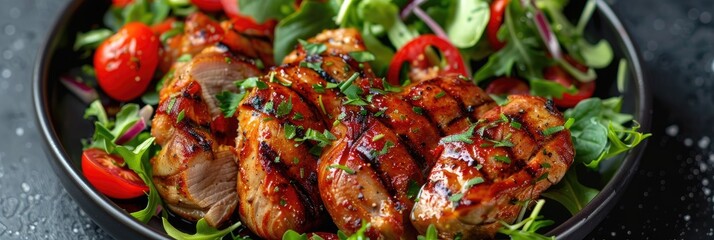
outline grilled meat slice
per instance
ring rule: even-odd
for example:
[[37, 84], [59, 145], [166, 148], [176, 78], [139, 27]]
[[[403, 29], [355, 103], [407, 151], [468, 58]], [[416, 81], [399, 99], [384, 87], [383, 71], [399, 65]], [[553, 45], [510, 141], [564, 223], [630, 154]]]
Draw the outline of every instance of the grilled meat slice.
[[474, 122], [481, 118], [484, 112], [496, 106], [496, 104], [483, 90], [460, 75], [447, 75], [441, 77], [423, 81], [411, 85], [402, 93], [405, 100], [416, 107], [423, 109], [425, 114], [432, 120], [445, 135], [451, 135], [462, 131], [468, 128], [471, 122]]
[[[166, 39], [166, 43], [160, 51], [161, 60], [159, 69], [163, 72], [168, 72], [178, 58], [185, 54], [191, 55], [195, 55], [201, 52], [204, 48], [212, 46], [219, 42], [223, 38], [224, 32], [219, 23], [213, 20], [208, 16], [202, 13], [199, 12], [188, 15], [184, 23], [184, 31], [181, 33]], [[170, 20], [167, 24], [174, 24]]]
[[153, 172], [153, 180], [161, 197], [171, 210], [184, 218], [195, 221], [203, 217], [212, 226], [219, 226], [229, 218], [234, 210], [237, 202], [234, 188], [236, 171], [235, 156], [229, 147], [220, 145], [208, 128], [198, 125], [199, 122], [208, 120], [203, 113], [206, 107], [196, 95], [191, 95], [186, 92], [180, 96], [162, 102], [152, 122], [152, 132], [163, 149], [151, 161]]
[[199, 54], [177, 71], [161, 91], [159, 108], [152, 122], [152, 134], [162, 149], [156, 157], [151, 160], [153, 168], [153, 180], [159, 193], [172, 211], [187, 219], [195, 221], [202, 217], [212, 226], [219, 226], [231, 216], [237, 204], [235, 188], [237, 167], [235, 154], [232, 147], [235, 139], [235, 128], [229, 131], [230, 125], [220, 115], [214, 95], [222, 91], [234, 89], [232, 81], [258, 75], [260, 72], [250, 62], [234, 57], [220, 48], [210, 47]]
[[246, 28], [243, 19], [232, 19], [232, 20], [220, 22], [225, 34], [221, 42], [230, 48], [235, 53], [251, 58], [260, 59], [266, 67], [275, 66], [275, 62], [273, 56], [273, 45], [274, 33], [273, 28], [263, 29]]
[[427, 183], [422, 189], [418, 200], [412, 212], [412, 223], [423, 234], [431, 223], [436, 226], [441, 238], [453, 238], [459, 234], [466, 238], [492, 238], [500, 225], [499, 221], [512, 222], [517, 216], [521, 207], [517, 203], [538, 198], [540, 193], [561, 179], [573, 161], [574, 151], [568, 129], [547, 135], [543, 133], [549, 128], [563, 126], [564, 122], [561, 114], [554, 107], [552, 102], [538, 97], [524, 96], [510, 96], [506, 105], [495, 108], [485, 113], [481, 121], [475, 128], [474, 135], [470, 137], [471, 142], [445, 142], [441, 144], [442, 150], [441, 157], [431, 172]]
[[[324, 55], [330, 55], [334, 56], [339, 55], [346, 55], [352, 52], [359, 52], [367, 50], [362, 39], [361, 35], [357, 29], [349, 28], [341, 28], [343, 29], [326, 30], [307, 41], [311, 43], [322, 44], [326, 46], [326, 50]], [[302, 62], [306, 57], [308, 57], [302, 45], [298, 44], [295, 51], [286, 56], [282, 63], [288, 64]]]
[[239, 129], [237, 148], [240, 154], [237, 191], [239, 198], [239, 212], [242, 222], [262, 239], [280, 239], [284, 232], [291, 229], [300, 232], [305, 232], [319, 225], [327, 219], [318, 191], [316, 167], [319, 151], [311, 150], [315, 143], [303, 140], [309, 132], [323, 133], [326, 129], [321, 119], [303, 99], [290, 89], [277, 83], [267, 83], [268, 88], [264, 89], [255, 88], [242, 102], [238, 111]]
[[340, 139], [322, 156], [317, 170], [321, 196], [329, 213], [338, 227], [349, 234], [354, 233], [364, 222], [372, 224], [367, 233], [371, 238], [402, 239], [411, 239], [416, 237], [409, 221], [409, 214], [414, 202], [407, 194], [410, 186], [420, 186], [424, 180], [418, 166], [400, 139], [387, 127], [373, 117], [363, 115], [353, 109], [345, 111], [346, 116], [338, 127], [347, 128], [345, 137]]

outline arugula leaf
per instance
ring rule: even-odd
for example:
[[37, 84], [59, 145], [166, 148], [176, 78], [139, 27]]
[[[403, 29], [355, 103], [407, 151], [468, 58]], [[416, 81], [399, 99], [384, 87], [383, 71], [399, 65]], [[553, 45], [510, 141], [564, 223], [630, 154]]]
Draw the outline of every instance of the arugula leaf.
[[140, 120], [139, 109], [140, 109], [138, 104], [125, 104], [120, 110], [117, 114], [114, 126], [111, 132], [115, 137], [114, 141], [121, 136], [125, 132], [138, 121]]
[[386, 30], [388, 38], [395, 48], [398, 49], [415, 37], [419, 36], [419, 33], [407, 27], [405, 23], [399, 18], [399, 7], [390, 1], [388, 0], [364, 0], [359, 3], [357, 11], [359, 18], [366, 22], [379, 25]]
[[573, 94], [577, 92], [577, 90], [574, 86], [569, 88], [566, 87], [556, 82], [547, 80], [537, 79], [530, 79], [531, 95], [538, 96], [556, 98], [562, 98], [563, 94], [566, 93]]
[[389, 65], [391, 60], [394, 56], [394, 50], [389, 47], [385, 45], [372, 33], [371, 28], [372, 24], [366, 23], [363, 29], [362, 34], [363, 41], [366, 47], [369, 52], [374, 54], [375, 60], [370, 62], [373, 69], [377, 75], [384, 75]]
[[280, 20], [286, 17], [296, 10], [293, 8], [294, 0], [237, 0], [238, 2], [239, 10], [241, 14], [252, 17], [254, 19], [259, 23], [262, 23], [270, 19], [275, 19]]
[[233, 117], [237, 110], [238, 106], [240, 102], [245, 96], [245, 92], [235, 93], [227, 91], [222, 91], [224, 92], [219, 93], [216, 97], [220, 104], [220, 109], [224, 116], [225, 117]]
[[425, 236], [420, 236], [422, 235], [417, 236], [417, 239], [420, 240], [438, 240], [438, 232], [435, 226], [436, 225], [430, 224], [427, 229]]
[[[537, 233], [536, 231], [543, 227], [551, 225], [555, 222], [551, 220], [541, 220], [542, 216], [539, 216], [540, 211], [545, 203], [545, 200], [538, 200], [529, 217], [519, 222], [512, 225], [505, 223], [506, 222], [501, 222], [502, 227], [497, 232], [510, 236], [511, 240], [556, 240], [555, 236], [547, 237], [543, 235]], [[526, 208], [524, 207], [521, 211], [520, 216], [524, 216]]]
[[250, 77], [246, 79], [243, 79], [245, 80], [235, 82], [235, 85], [240, 88], [244, 89], [257, 88], [262, 90], [268, 88], [268, 85], [257, 77]]
[[319, 55], [327, 50], [327, 46], [321, 43], [311, 43], [301, 39], [297, 39], [299, 43], [305, 51], [308, 56], [310, 56]]
[[85, 111], [84, 116], [85, 119], [89, 119], [91, 117], [96, 117], [98, 122], [104, 126], [108, 128], [112, 127], [114, 123], [109, 121], [105, 110], [100, 100], [94, 100]]
[[350, 52], [349, 55], [350, 56], [355, 60], [359, 62], [365, 62], [374, 61], [375, 59], [375, 55], [374, 55], [370, 52], [364, 51], [360, 51], [358, 52]]
[[[490, 14], [489, 2], [485, 0], [460, 0], [455, 2], [455, 12], [447, 22], [445, 29], [446, 32], [453, 45], [460, 48], [466, 48], [474, 46], [482, 36], [489, 22]], [[468, 29], [468, 31], [464, 31], [464, 29]]]
[[196, 234], [189, 234], [182, 232], [171, 225], [166, 218], [162, 217], [162, 222], [164, 229], [168, 235], [176, 239], [183, 240], [206, 240], [221, 239], [230, 233], [241, 225], [241, 222], [238, 222], [222, 230], [218, 230], [208, 225], [208, 224], [204, 218], [199, 219], [196, 225]]
[[575, 168], [571, 168], [559, 183], [542, 193], [543, 196], [561, 203], [572, 215], [574, 215], [585, 207], [599, 192], [598, 190], [584, 186], [578, 180]]
[[278, 117], [284, 116], [289, 114], [292, 110], [293, 106], [292, 102], [292, 98], [290, 98], [289, 101], [284, 101], [279, 104], [277, 108], [276, 115]]
[[473, 137], [474, 129], [475, 131], [476, 124], [473, 124], [469, 129], [462, 133], [453, 135], [447, 136], [441, 139], [442, 144], [443, 143], [454, 142], [463, 142], [468, 144], [472, 144], [474, 140], [471, 140], [471, 137]]
[[113, 35], [113, 31], [106, 29], [97, 29], [86, 32], [82, 33], [81, 32], [77, 33], [76, 39], [72, 49], [75, 51], [79, 51], [80, 49], [91, 50], [98, 47], [105, 39]]
[[[302, 2], [300, 9], [281, 20], [275, 29], [274, 56], [275, 62], [282, 62], [283, 58], [291, 51], [298, 42], [298, 39], [305, 39], [313, 36], [319, 33], [325, 29], [335, 28], [336, 26], [332, 18], [336, 13], [333, 7], [328, 3], [312, 0], [307, 0]], [[253, 1], [258, 2], [258, 0]]]
[[131, 213], [132, 216], [145, 223], [147, 223], [156, 212], [156, 208], [162, 201], [152, 180], [152, 165], [150, 164], [148, 151], [150, 147], [152, 147], [155, 139], [151, 137], [132, 150], [125, 146], [117, 146], [116, 151], [125, 161], [128, 167], [136, 173], [144, 182], [149, 188], [149, 195], [147, 205], [144, 209]]

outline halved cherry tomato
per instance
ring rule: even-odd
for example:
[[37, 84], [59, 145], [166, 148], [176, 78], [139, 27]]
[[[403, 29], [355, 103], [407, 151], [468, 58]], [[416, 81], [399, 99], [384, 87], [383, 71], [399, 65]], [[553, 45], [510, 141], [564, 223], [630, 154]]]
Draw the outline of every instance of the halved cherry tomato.
[[457, 48], [453, 46], [450, 42], [435, 35], [421, 35], [401, 47], [397, 52], [390, 63], [387, 76], [387, 80], [394, 85], [398, 85], [400, 80], [400, 74], [403, 63], [408, 62], [410, 63], [411, 67], [424, 69], [428, 67], [429, 63], [427, 59], [424, 55], [426, 48], [430, 46], [436, 47], [441, 53], [447, 64], [442, 70], [443, 73], [458, 73], [466, 76], [466, 68], [460, 53]]
[[129, 4], [133, 2], [133, 0], [112, 0], [113, 6], [118, 7], [124, 7]]
[[118, 32], [101, 43], [94, 55], [94, 64], [99, 85], [111, 98], [121, 101], [129, 101], [142, 95], [150, 83], [158, 64], [159, 39], [149, 27], [141, 23], [134, 22], [125, 25]]
[[[221, 0], [192, 0], [190, 1], [200, 9], [204, 11], [215, 12], [215, 11], [219, 11], [223, 9], [223, 5]], [[237, 2], [239, 0], [233, 0]]]
[[126, 167], [123, 159], [119, 156], [107, 154], [103, 149], [91, 148], [84, 151], [82, 155], [82, 170], [84, 175], [93, 186], [102, 193], [112, 198], [123, 199], [129, 199], [144, 195], [149, 189], [140, 177], [134, 172]]
[[501, 77], [491, 82], [488, 86], [485, 91], [489, 94], [502, 95], [525, 94], [529, 94], [530, 90], [529, 86], [523, 81], [519, 79], [511, 77]]
[[[573, 79], [567, 72], [558, 66], [547, 67], [544, 71], [544, 79], [551, 80], [562, 85], [566, 87], [570, 87], [574, 84], [578, 90], [575, 94], [564, 93], [562, 98], [553, 98], [554, 102], [557, 106], [562, 107], [568, 108], [576, 106], [579, 102], [585, 99], [589, 98], [593, 95], [595, 88], [595, 81], [591, 81], [586, 83], [583, 83]], [[576, 64], [575, 67], [581, 69]]]
[[487, 26], [487, 38], [492, 47], [496, 50], [498, 50], [504, 47], [505, 43], [500, 41], [498, 38], [498, 32], [503, 23], [504, 13], [506, 8], [510, 1], [508, 0], [494, 0], [490, 7], [490, 18], [489, 22]]

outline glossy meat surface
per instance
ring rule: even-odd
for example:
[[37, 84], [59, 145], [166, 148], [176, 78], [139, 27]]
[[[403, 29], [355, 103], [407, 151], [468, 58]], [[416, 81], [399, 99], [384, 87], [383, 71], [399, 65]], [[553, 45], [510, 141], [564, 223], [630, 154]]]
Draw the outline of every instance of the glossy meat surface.
[[517, 216], [522, 206], [517, 203], [537, 199], [542, 191], [561, 180], [575, 157], [569, 131], [565, 129], [549, 135], [544, 134], [546, 129], [565, 125], [562, 116], [551, 102], [538, 97], [524, 96], [509, 96], [507, 104], [492, 109], [485, 113], [481, 121], [475, 126], [469, 142], [464, 141], [442, 142], [440, 158], [431, 172], [412, 213], [412, 223], [422, 234], [430, 224], [434, 224], [442, 238], [454, 238], [457, 234], [467, 238], [492, 238], [500, 225], [499, 221], [512, 222]]
[[151, 160], [155, 185], [163, 200], [174, 213], [193, 221], [203, 218], [212, 226], [220, 226], [231, 217], [236, 207], [237, 199], [235, 190], [237, 173], [236, 156], [233, 149], [234, 132], [214, 128], [216, 119], [221, 119], [215, 97], [218, 92], [235, 88], [232, 83], [233, 79], [259, 75], [259, 71], [250, 63], [234, 57], [218, 48], [208, 48], [176, 72], [173, 79], [168, 80], [160, 95], [159, 107], [152, 122], [152, 135], [156, 137], [156, 142], [163, 147], [158, 155]]

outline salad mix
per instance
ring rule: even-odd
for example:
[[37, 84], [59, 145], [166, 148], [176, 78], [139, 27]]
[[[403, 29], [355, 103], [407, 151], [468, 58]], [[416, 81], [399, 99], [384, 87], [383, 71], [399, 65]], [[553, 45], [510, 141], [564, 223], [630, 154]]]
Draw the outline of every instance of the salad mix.
[[[111, 198], [126, 199], [148, 196], [146, 208], [130, 214], [140, 221], [147, 222], [155, 215], [160, 214], [167, 234], [178, 239], [214, 239], [223, 237], [244, 238], [230, 233], [240, 226], [240, 221], [219, 231], [202, 220], [197, 221], [195, 234], [185, 233], [171, 225], [166, 211], [161, 211], [162, 200], [152, 182], [152, 174], [150, 160], [160, 149], [149, 132], [152, 113], [164, 80], [173, 76], [172, 68], [164, 66], [173, 37], [183, 34], [188, 27], [182, 20], [199, 11], [217, 19], [231, 19], [241, 30], [263, 32], [272, 36], [272, 55], [255, 59], [259, 66], [266, 69], [282, 61], [298, 45], [309, 45], [303, 41], [327, 29], [354, 28], [360, 32], [368, 51], [352, 56], [362, 62], [369, 62], [377, 76], [383, 76], [392, 86], [404, 86], [413, 78], [455, 73], [470, 77], [498, 102], [503, 103], [510, 94], [527, 94], [549, 98], [562, 110], [569, 123], [553, 131], [569, 129], [576, 152], [575, 163], [558, 185], [542, 193], [553, 204], [560, 204], [572, 214], [579, 212], [598, 194], [598, 189], [581, 184], [576, 172], [598, 171], [601, 164], [635, 147], [651, 135], [641, 133], [631, 114], [621, 113], [622, 97], [603, 98], [593, 96], [599, 81], [598, 70], [618, 63], [619, 71], [617, 86], [623, 92], [627, 65], [625, 60], [616, 61], [610, 44], [604, 39], [592, 42], [587, 38], [586, 27], [596, 7], [595, 0], [587, 0], [577, 22], [571, 22], [563, 12], [569, 0], [464, 0], [442, 1], [407, 0], [113, 0], [101, 27], [77, 34], [74, 49], [88, 59], [87, 64], [61, 78], [63, 84], [89, 105], [84, 117], [94, 121], [95, 133], [86, 141], [82, 159], [82, 172], [95, 188]], [[500, 233], [513, 239], [551, 239], [539, 234], [538, 230], [554, 223], [539, 214], [546, 200], [541, 199], [525, 205], [516, 224], [503, 223]], [[232, 116], [243, 95], [239, 93], [223, 93], [217, 97], [226, 117]], [[288, 230], [282, 239], [323, 239], [319, 234], [303, 234]], [[362, 229], [352, 236], [338, 233], [339, 239], [365, 239], [364, 230], [370, 226], [364, 223]], [[437, 239], [436, 228], [430, 227], [423, 239]], [[171, 63], [188, 61], [192, 56], [186, 54], [170, 59]], [[259, 87], [262, 82], [249, 79], [240, 83]], [[310, 46], [318, 51], [322, 46]]]

